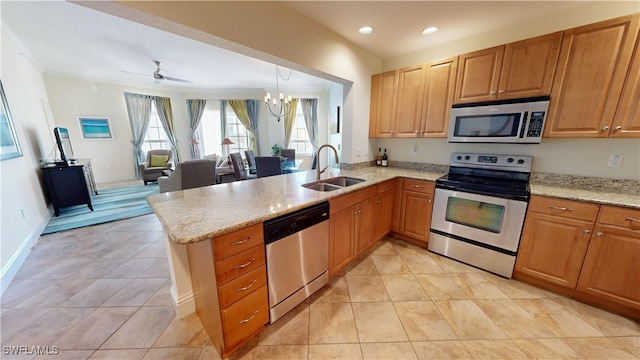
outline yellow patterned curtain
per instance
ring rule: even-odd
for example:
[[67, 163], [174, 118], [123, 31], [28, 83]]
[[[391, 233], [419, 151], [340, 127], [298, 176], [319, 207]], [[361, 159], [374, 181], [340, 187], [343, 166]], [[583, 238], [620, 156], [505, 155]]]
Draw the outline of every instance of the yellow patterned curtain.
[[293, 127], [295, 123], [297, 109], [298, 101], [300, 99], [294, 98], [291, 102], [291, 110], [288, 114], [284, 116], [284, 130], [285, 136], [284, 143], [284, 147], [287, 148], [289, 147], [289, 144]]
[[255, 134], [251, 125], [251, 122], [247, 106], [247, 102], [244, 100], [228, 100], [228, 103], [232, 108], [240, 121], [250, 134], [251, 147], [256, 154], [259, 152], [256, 148]]
[[164, 129], [168, 136], [170, 142], [174, 149], [176, 163], [180, 162], [181, 158], [179, 154], [175, 133], [172, 112], [171, 102], [169, 97], [159, 97], [155, 96], [154, 100], [159, 117]]

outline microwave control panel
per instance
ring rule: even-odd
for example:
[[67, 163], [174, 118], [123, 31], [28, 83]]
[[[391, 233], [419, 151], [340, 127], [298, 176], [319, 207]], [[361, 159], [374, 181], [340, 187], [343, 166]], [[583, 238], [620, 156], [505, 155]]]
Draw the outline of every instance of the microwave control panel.
[[541, 137], [544, 123], [545, 111], [536, 111], [531, 113], [531, 117], [529, 123], [526, 136], [529, 137]]

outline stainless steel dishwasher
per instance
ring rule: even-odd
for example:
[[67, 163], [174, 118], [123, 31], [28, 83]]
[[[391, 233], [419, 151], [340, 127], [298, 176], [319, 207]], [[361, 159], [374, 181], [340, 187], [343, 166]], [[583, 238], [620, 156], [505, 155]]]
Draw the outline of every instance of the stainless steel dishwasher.
[[270, 316], [270, 323], [274, 322], [323, 286], [328, 283], [329, 202], [319, 204], [264, 222], [264, 229], [266, 248], [266, 255]]

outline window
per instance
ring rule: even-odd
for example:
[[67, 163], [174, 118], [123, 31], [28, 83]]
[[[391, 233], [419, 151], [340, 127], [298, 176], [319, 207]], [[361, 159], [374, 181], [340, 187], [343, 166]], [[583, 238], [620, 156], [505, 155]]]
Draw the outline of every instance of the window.
[[289, 147], [296, 150], [296, 154], [311, 156], [313, 151], [313, 147], [310, 141], [303, 113], [302, 108], [299, 103], [296, 110], [296, 119], [292, 129]]
[[[227, 154], [227, 146], [221, 145], [223, 138], [222, 125], [219, 101], [208, 101], [205, 108], [199, 129], [201, 133], [202, 144], [205, 155], [214, 154]], [[244, 150], [249, 148], [252, 143], [251, 135], [240, 121], [231, 107], [227, 107], [226, 115], [227, 119], [226, 135], [234, 144], [228, 145], [228, 149], [229, 153], [239, 152], [243, 154]]]
[[147, 130], [145, 137], [144, 142], [141, 148], [146, 152], [153, 149], [171, 149], [173, 148], [165, 130], [164, 129], [158, 115], [155, 103], [152, 101], [151, 108], [151, 113]]

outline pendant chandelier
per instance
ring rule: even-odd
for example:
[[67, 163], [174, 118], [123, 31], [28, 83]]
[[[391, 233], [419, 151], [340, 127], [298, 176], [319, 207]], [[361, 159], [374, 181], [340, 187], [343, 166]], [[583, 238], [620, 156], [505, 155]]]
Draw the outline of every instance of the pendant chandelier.
[[291, 70], [287, 78], [283, 78], [278, 66], [276, 64], [276, 95], [278, 98], [274, 97], [272, 100], [270, 92], [266, 93], [264, 100], [268, 113], [273, 116], [276, 117], [278, 122], [280, 122], [281, 118], [285, 116], [291, 112], [291, 103], [292, 99], [291, 96], [285, 96], [283, 92], [282, 94], [279, 89], [279, 79], [281, 76], [284, 81], [288, 81], [290, 79], [292, 71]]

